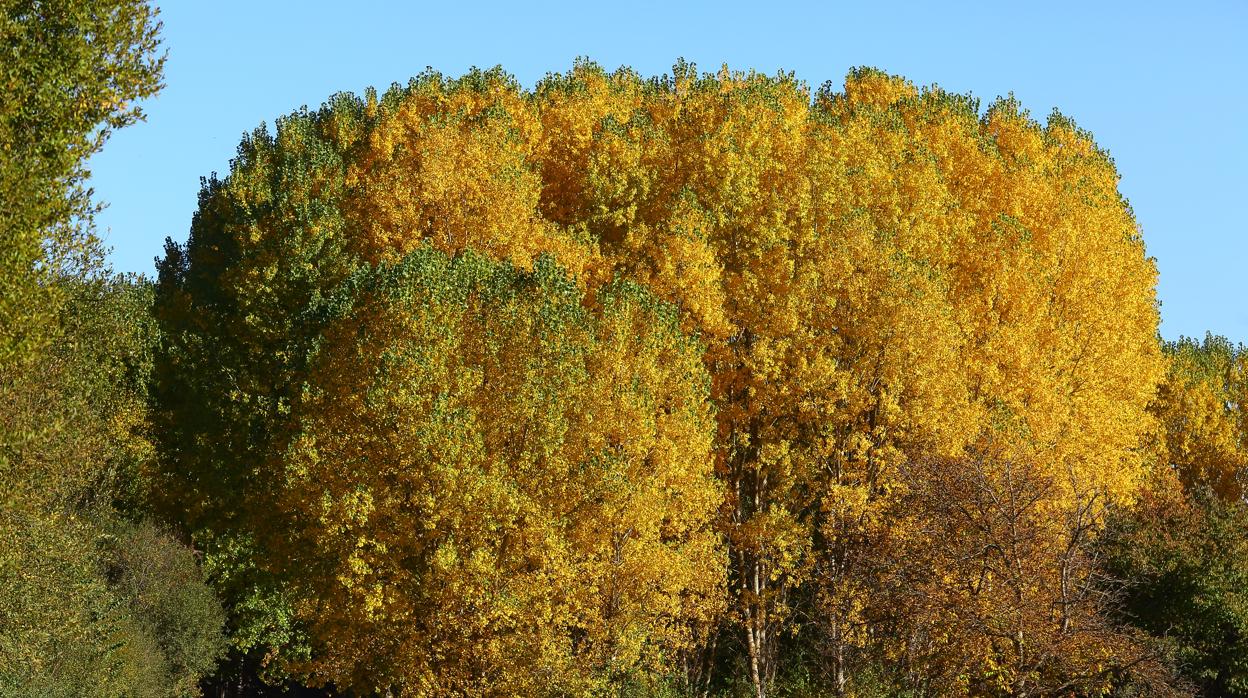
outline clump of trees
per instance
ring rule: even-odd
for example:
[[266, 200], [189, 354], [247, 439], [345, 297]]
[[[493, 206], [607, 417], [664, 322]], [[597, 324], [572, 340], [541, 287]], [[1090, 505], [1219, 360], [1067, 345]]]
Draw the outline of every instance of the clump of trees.
[[141, 114], [130, 105], [160, 88], [159, 24], [146, 2], [0, 1], [0, 39], [14, 97], [0, 105], [0, 318], [0, 693], [22, 695], [246, 695], [303, 687], [354, 695], [982, 695], [1246, 695], [1244, 583], [1248, 576], [1244, 351], [1219, 338], [1158, 343], [1155, 274], [1108, 154], [1061, 113], [1039, 123], [1010, 98], [987, 105], [867, 68], [813, 91], [790, 74], [702, 73], [683, 61], [659, 79], [581, 62], [527, 90], [498, 69], [452, 79], [430, 72], [380, 94], [338, 95], [245, 136], [227, 177], [205, 179], [187, 242], [168, 243], [156, 283], [106, 272], [92, 230], [85, 158]]
[[1163, 346], [1170, 364], [1152, 409], [1159, 423], [1155, 444], [1157, 462], [1165, 466], [1148, 482], [1135, 506], [1114, 511], [1099, 547], [1107, 575], [1124, 582], [1116, 612], [1121, 619], [1154, 635], [1203, 696], [1248, 696], [1248, 508], [1242, 490], [1248, 471], [1248, 402], [1244, 400], [1248, 352], [1220, 337], [1209, 335], [1201, 342], [1186, 338]]
[[38, 352], [20, 365], [9, 364], [0, 371], [0, 436], [0, 463], [0, 694], [66, 696], [99, 695], [197, 695], [199, 679], [211, 673], [223, 648], [224, 613], [213, 591], [206, 585], [194, 554], [163, 526], [149, 519], [141, 472], [153, 452], [146, 434], [146, 378], [151, 366], [155, 329], [150, 312], [151, 284], [105, 275], [56, 280], [65, 301], [49, 326], [56, 332]]
[[[256, 669], [362, 691], [491, 692], [494, 680], [521, 692], [664, 684], [701, 692], [743, 684], [760, 697], [801, 681], [808, 691], [859, 692], [871, 683], [924, 693], [1106, 692], [1129, 676], [1158, 688], [1169, 679], [1147, 639], [1112, 618], [1089, 551], [1109, 511], [1130, 505], [1150, 471], [1150, 404], [1166, 366], [1156, 338], [1155, 275], [1107, 154], [1060, 113], [1039, 124], [1010, 99], [989, 106], [868, 69], [813, 92], [790, 75], [700, 74], [684, 63], [659, 80], [581, 63], [527, 91], [499, 71], [423, 76], [380, 95], [337, 95], [317, 111], [299, 111], [245, 137], [228, 177], [206, 180], [188, 243], [167, 247], [155, 304], [164, 338], [156, 372], [157, 478], [165, 512], [192, 533], [234, 609], [235, 657]], [[562, 280], [520, 304], [463, 281], [461, 268]], [[612, 601], [615, 573], [593, 572], [607, 558], [627, 569], [640, 598]], [[619, 284], [630, 284], [646, 311], [618, 326]], [[610, 362], [598, 327], [620, 327]], [[703, 400], [676, 431], [656, 430]], [[683, 346], [666, 358], [643, 345]]]
[[141, 115], [128, 104], [159, 89], [162, 60], [156, 53], [158, 22], [144, 2], [30, 2], [19, 0], [0, 3], [0, 45], [6, 94], [0, 105], [0, 391], [0, 694], [19, 696], [197, 696], [199, 680], [212, 672], [223, 647], [224, 611], [206, 583], [190, 549], [148, 517], [140, 471], [153, 455], [147, 429], [147, 386], [158, 334], [150, 309], [153, 298], [150, 282], [112, 275], [101, 267], [99, 242], [92, 236], [91, 216], [97, 209], [85, 184], [87, 158], [103, 144], [110, 131], [133, 122]]

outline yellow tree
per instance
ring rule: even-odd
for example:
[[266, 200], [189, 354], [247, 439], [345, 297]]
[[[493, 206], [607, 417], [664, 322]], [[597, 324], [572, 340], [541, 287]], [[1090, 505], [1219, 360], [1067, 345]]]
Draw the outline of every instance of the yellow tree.
[[1242, 348], [1231, 345], [1225, 338], [1208, 335], [1202, 344], [1186, 338], [1165, 345], [1169, 369], [1152, 406], [1159, 428], [1157, 457], [1160, 465], [1172, 468], [1188, 490], [1207, 487], [1225, 501], [1236, 502], [1243, 498], [1248, 469], [1248, 414], [1245, 407], [1248, 396], [1248, 363]]
[[431, 72], [377, 96], [336, 95], [319, 110], [296, 112], [243, 138], [228, 177], [205, 180], [190, 237], [183, 246], [170, 242], [160, 269], [156, 308], [165, 340], [156, 359], [153, 420], [159, 456], [148, 474], [161, 511], [185, 527], [205, 553], [205, 564], [232, 605], [232, 635], [243, 669], [280, 679], [280, 668], [269, 661], [273, 648], [301, 647], [304, 630], [295, 626], [289, 600], [273, 570], [259, 566], [255, 523], [275, 510], [265, 467], [288, 446], [291, 404], [300, 398], [309, 369], [309, 357], [325, 329], [308, 309], [331, 293], [363, 265], [396, 261], [425, 240], [447, 252], [459, 252], [470, 245], [525, 266], [543, 249], [574, 270], [583, 266], [584, 244], [540, 236], [545, 228], [530, 210], [534, 180], [515, 166], [528, 150], [511, 129], [511, 113], [485, 107], [518, 95], [515, 83], [496, 71], [449, 81]]
[[[769, 441], [762, 430], [789, 428], [775, 421], [774, 402], [779, 396], [757, 369], [768, 364], [782, 391], [791, 377], [776, 375], [776, 359], [785, 349], [770, 342], [794, 330], [793, 310], [802, 300], [785, 289], [793, 262], [793, 211], [802, 201], [787, 197], [801, 188], [802, 126], [809, 101], [794, 80], [747, 76], [699, 79], [691, 66], [679, 66], [672, 81], [646, 84], [628, 70], [609, 75], [594, 66], [581, 63], [569, 75], [550, 78], [537, 89], [538, 107], [546, 128], [543, 210], [569, 229], [585, 229], [598, 244], [607, 263], [678, 305], [687, 328], [701, 333], [708, 346], [704, 359], [713, 377], [712, 395], [719, 409], [718, 462], [728, 495], [721, 522], [730, 540], [734, 614], [744, 633], [752, 678], [760, 686], [774, 677], [777, 643], [788, 613], [788, 594], [800, 579], [809, 543], [806, 497], [790, 498], [806, 480], [805, 463], [788, 458], [782, 443]], [[765, 467], [759, 456], [768, 447]]]
[[517, 83], [498, 68], [487, 72], [474, 71], [454, 81], [429, 72], [378, 99], [370, 94], [364, 107], [370, 126], [358, 152], [352, 154], [345, 180], [351, 192], [342, 205], [351, 229], [350, 248], [365, 260], [394, 260], [426, 241], [447, 253], [470, 248], [496, 258], [527, 265], [541, 253], [552, 254], [564, 266], [578, 273], [586, 266], [586, 252], [576, 239], [542, 218], [537, 209], [542, 183], [534, 169], [538, 125]]
[[[601, 287], [592, 302], [550, 258], [539, 259], [531, 273], [467, 252], [455, 259], [422, 245], [397, 263], [361, 268], [303, 312], [302, 323], [317, 328], [299, 390], [267, 427], [273, 436], [242, 497], [246, 507], [229, 515], [224, 541], [210, 523], [199, 533], [219, 560], [243, 545], [242, 570], [254, 569], [252, 585], [273, 595], [259, 622], [271, 625], [261, 643], [279, 644], [275, 669], [343, 689], [422, 695], [586, 694], [620, 682], [654, 680], [691, 653], [722, 611], [722, 546], [712, 523], [721, 498], [710, 454], [713, 421], [698, 344], [681, 333], [673, 310], [626, 281]], [[271, 626], [284, 613], [302, 638], [282, 643]]]
[[[776, 675], [779, 645], [790, 626], [793, 591], [811, 583], [817, 556], [810, 555], [822, 521], [831, 516], [843, 530], [837, 539], [860, 538], [864, 529], [883, 524], [869, 505], [904, 448], [955, 449], [971, 431], [956, 350], [958, 332], [942, 288], [925, 261], [905, 248], [919, 245], [880, 228], [854, 199], [879, 193], [854, 189], [886, 186], [878, 169], [854, 179], [845, 142], [830, 119], [812, 111], [809, 91], [792, 77], [731, 74], [698, 77], [691, 66], [680, 65], [668, 82], [645, 84], [626, 70], [609, 76], [590, 65], [538, 86], [549, 145], [547, 177], [542, 207], [566, 226], [583, 226], [600, 243], [604, 259], [681, 307], [687, 327], [703, 332], [719, 415], [718, 458], [728, 494], [722, 522], [731, 544], [733, 605], [747, 648], [751, 678], [762, 695]], [[842, 550], [833, 561], [836, 585], [847, 583], [851, 556]], [[841, 645], [850, 641], [840, 608], [830, 624]]]
[[[312, 370], [307, 358], [326, 327], [305, 311], [363, 264], [393, 263], [426, 243], [451, 254], [470, 248], [527, 269], [543, 251], [571, 272], [589, 307], [616, 276], [634, 281], [676, 308], [682, 331], [699, 336], [717, 421], [712, 451], [725, 497], [717, 522], [728, 543], [730, 607], [757, 695], [763, 696], [778, 673], [780, 648], [804, 628], [795, 621], [797, 598], [810, 599], [836, 691], [847, 689], [854, 658], [871, 643], [872, 549], [886, 539], [907, 535], [909, 524], [889, 513], [908, 488], [898, 468], [919, 455], [954, 458], [991, 444], [1055, 485], [1048, 511], [1055, 521], [1092, 504], [1130, 497], [1141, 470], [1140, 442], [1149, 422], [1145, 410], [1161, 368], [1156, 341], [1155, 270], [1118, 186], [1114, 164], [1087, 134], [1057, 113], [1042, 126], [1007, 99], [982, 112], [977, 101], [867, 69], [852, 72], [841, 89], [810, 90], [790, 74], [702, 73], [681, 62], [670, 77], [651, 79], [580, 63], [526, 92], [498, 70], [447, 80], [429, 73], [378, 98], [338, 96], [318, 113], [296, 115], [245, 143], [229, 179], [209, 184], [188, 247], [170, 249], [164, 310], [170, 321], [167, 445], [162, 472], [223, 473], [246, 491], [253, 473], [287, 448], [286, 420]], [[191, 519], [199, 530], [229, 530], [231, 511], [269, 504], [195, 495]], [[177, 475], [169, 491], [184, 491], [189, 478]], [[207, 417], [187, 414], [207, 402]]]
[[[974, 100], [933, 89], [920, 91], [898, 78], [865, 69], [851, 74], [842, 93], [822, 92], [815, 106], [828, 119], [830, 133], [820, 138], [843, 163], [842, 187], [835, 198], [876, 234], [883, 259], [910, 263], [912, 285], [930, 305], [911, 319], [910, 332], [890, 338], [877, 327], [870, 337], [891, 352], [896, 342], [917, 341], [916, 352], [951, 352], [929, 365], [893, 363], [905, 380], [865, 365], [853, 372], [886, 393], [925, 383], [946, 402], [927, 404], [948, 412], [938, 417], [922, 409], [923, 403], [901, 404], [901, 420], [927, 428], [928, 437], [917, 442], [899, 430], [857, 429], [857, 437], [872, 448], [864, 460], [867, 487], [854, 490], [863, 505], [846, 509], [830, 502], [825, 528], [829, 560], [822, 583], [831, 604], [825, 618], [851, 622], [864, 597], [863, 580], [845, 576], [843, 543], [856, 543], [853, 525], [906, 488], [892, 473], [905, 452], [952, 453], [962, 444], [982, 449], [987, 442], [1056, 484], [1050, 516], [1063, 521], [1070, 512], [1130, 496], [1143, 467], [1139, 447], [1148, 423], [1144, 409], [1158, 374], [1153, 264], [1146, 256], [1130, 211], [1117, 191], [1114, 165], [1087, 135], [1057, 114], [1042, 128], [1010, 101], [999, 101], [981, 116]], [[892, 535], [906, 535], [903, 521], [885, 521]], [[834, 658], [839, 658], [838, 627], [831, 627]], [[870, 315], [858, 312], [859, 322], [870, 323]]]
[[356, 690], [400, 689], [406, 695], [588, 693], [606, 681], [675, 662], [714, 618], [720, 598], [721, 552], [711, 524], [720, 497], [709, 456], [711, 425], [697, 345], [680, 335], [673, 315], [637, 287], [620, 284], [600, 291], [601, 315], [587, 313], [575, 284], [549, 262], [540, 262], [531, 276], [471, 255], [454, 260], [422, 247], [398, 266], [353, 277], [349, 293], [329, 303], [340, 318], [329, 322], [303, 394], [291, 407], [297, 432], [270, 471], [278, 475], [274, 522], [263, 526], [265, 561], [287, 579], [296, 616], [310, 628], [312, 653], [296, 670]]

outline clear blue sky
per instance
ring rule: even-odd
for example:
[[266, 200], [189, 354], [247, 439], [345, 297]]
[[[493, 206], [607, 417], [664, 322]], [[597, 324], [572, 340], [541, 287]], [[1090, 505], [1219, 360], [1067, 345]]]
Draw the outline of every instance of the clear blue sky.
[[734, 69], [791, 70], [814, 87], [830, 79], [839, 85], [851, 66], [869, 65], [957, 92], [972, 92], [985, 102], [1012, 91], [1035, 116], [1044, 117], [1055, 105], [1089, 131], [1114, 155], [1152, 257], [1158, 259], [1164, 337], [1201, 336], [1208, 330], [1248, 343], [1248, 128], [1248, 2], [1010, 2], [944, 3], [712, 3], [671, 6], [665, 3], [534, 3], [526, 9], [500, 3], [182, 1], [162, 3], [165, 44], [169, 51], [164, 92], [146, 105], [149, 121], [118, 133], [92, 162], [96, 195], [111, 205], [98, 219], [117, 270], [151, 273], [165, 236], [185, 240], [201, 176], [226, 171], [242, 133], [306, 104], [315, 107], [334, 92], [405, 81], [429, 66], [449, 75], [500, 64], [528, 88], [548, 72], [567, 70], [579, 55], [611, 68], [627, 64], [646, 76], [665, 73], [681, 55], [708, 71], [727, 63]]

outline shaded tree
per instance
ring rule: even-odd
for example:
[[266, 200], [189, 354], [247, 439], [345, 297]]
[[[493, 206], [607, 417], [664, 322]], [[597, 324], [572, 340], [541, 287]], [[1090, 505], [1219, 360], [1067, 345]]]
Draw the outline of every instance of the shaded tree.
[[1102, 524], [1095, 492], [1072, 509], [1060, 502], [1061, 488], [1038, 468], [1012, 462], [997, 451], [959, 459], [923, 459], [910, 462], [902, 469], [904, 487], [895, 516], [909, 524], [882, 548], [874, 570], [880, 581], [866, 612], [878, 622], [877, 646], [885, 663], [896, 665], [901, 683], [920, 695], [1047, 696], [1107, 694], [1127, 680], [1150, 695], [1183, 695], [1163, 657], [1144, 634], [1116, 623], [1117, 589], [1102, 578], [1097, 540]]
[[106, 696], [197, 696], [199, 680], [212, 670], [223, 643], [221, 607], [203, 577], [190, 550], [163, 531], [144, 523], [144, 468], [152, 452], [146, 434], [146, 389], [156, 337], [150, 312], [151, 286], [140, 280], [102, 275], [60, 281], [66, 299], [55, 319], [58, 335], [20, 369], [11, 365], [0, 371], [0, 432], [21, 437], [0, 450], [5, 467], [0, 479], [11, 502], [0, 509], [4, 532], [0, 544], [0, 692], [24, 695]]
[[1101, 544], [1106, 573], [1123, 582], [1125, 595], [1119, 618], [1153, 635], [1158, 643], [1175, 654], [1182, 674], [1206, 696], [1248, 696], [1248, 511], [1242, 501], [1227, 502], [1207, 487], [1187, 493], [1172, 472], [1160, 474], [1135, 507], [1114, 512]]

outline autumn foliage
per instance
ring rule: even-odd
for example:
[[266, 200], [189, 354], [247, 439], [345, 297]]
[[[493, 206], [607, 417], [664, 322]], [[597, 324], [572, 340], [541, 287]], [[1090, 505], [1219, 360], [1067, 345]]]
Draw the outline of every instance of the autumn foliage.
[[582, 292], [549, 261], [539, 261], [532, 275], [469, 255], [454, 260], [424, 247], [401, 264], [351, 278], [345, 295], [330, 299], [329, 321], [301, 397], [290, 409], [298, 431], [271, 467], [282, 472], [268, 517], [255, 523], [269, 565], [289, 579], [293, 607], [318, 648], [305, 668], [342, 686], [403, 688], [415, 694], [589, 692], [600, 678], [673, 658], [713, 619], [722, 596], [722, 551], [710, 524], [721, 495], [706, 454], [712, 437], [705, 376], [695, 344], [678, 333], [673, 312], [627, 282], [599, 291], [597, 314], [582, 307]]
[[1082, 555], [1108, 507], [1130, 504], [1156, 452], [1150, 403], [1165, 369], [1157, 338], [1156, 275], [1108, 155], [1061, 113], [1040, 124], [1010, 98], [989, 105], [869, 69], [852, 71], [842, 88], [812, 89], [789, 74], [699, 73], [683, 62], [662, 79], [580, 63], [526, 91], [500, 71], [423, 75], [382, 95], [339, 95], [246, 136], [227, 177], [206, 180], [188, 243], [167, 248], [155, 306], [164, 337], [156, 371], [154, 492], [206, 552], [207, 567], [231, 602], [236, 651], [271, 672], [357, 690], [423, 695], [581, 694], [660, 679], [702, 691], [736, 677], [766, 696], [795, 651], [816, 657], [819, 690], [850, 693], [869, 666], [924, 661], [910, 685], [950, 694], [1098, 693], [1150, 659], [1135, 637], [1112, 626], [1091, 597], [1092, 561]]

